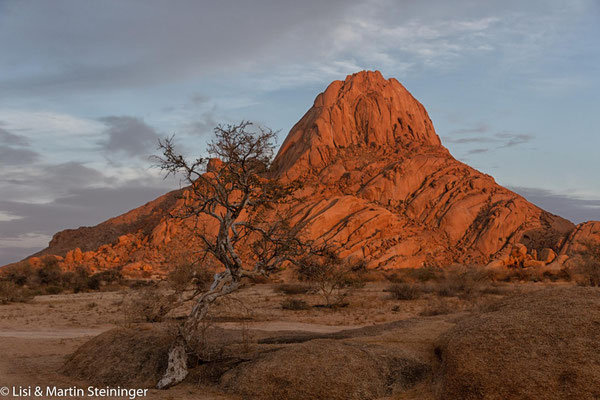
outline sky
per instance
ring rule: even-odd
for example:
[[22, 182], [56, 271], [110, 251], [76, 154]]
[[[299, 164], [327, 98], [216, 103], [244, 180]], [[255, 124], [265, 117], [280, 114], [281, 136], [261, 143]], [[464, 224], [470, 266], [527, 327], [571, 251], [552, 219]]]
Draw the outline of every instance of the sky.
[[175, 134], [176, 141], [188, 155], [201, 154], [216, 124], [249, 120], [279, 131], [279, 144], [329, 83], [361, 70], [380, 70], [386, 78], [396, 77], [426, 108], [443, 143], [455, 157], [486, 173], [539, 206], [575, 222], [600, 219], [600, 111], [600, 2], [596, 0], [463, 1], [429, 0], [230, 1], [138, 0], [68, 1], [0, 0], [0, 265], [15, 261], [46, 247], [53, 234], [63, 229], [94, 225], [144, 203], [180, 185], [177, 179], [164, 179], [149, 159], [159, 138]]

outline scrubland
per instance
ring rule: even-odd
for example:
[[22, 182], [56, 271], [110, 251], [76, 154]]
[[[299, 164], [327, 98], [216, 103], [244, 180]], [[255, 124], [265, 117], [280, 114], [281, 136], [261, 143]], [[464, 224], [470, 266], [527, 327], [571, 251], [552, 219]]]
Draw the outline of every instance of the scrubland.
[[[493, 273], [477, 267], [456, 265], [444, 269], [430, 268], [365, 273], [348, 278], [325, 295], [322, 288], [327, 284], [299, 280], [248, 282], [245, 288], [215, 304], [200, 331], [190, 375], [182, 384], [164, 391], [149, 389], [148, 398], [165, 399], [364, 399], [541, 398], [592, 398], [598, 390], [594, 383], [600, 377], [597, 324], [600, 319], [600, 289], [589, 287], [591, 281], [568, 271], [537, 274], [533, 270], [513, 269]], [[61, 293], [6, 297], [0, 308], [0, 374], [3, 386], [47, 385], [65, 387], [153, 387], [166, 365], [166, 353], [178, 325], [191, 309], [188, 302], [164, 308], [165, 301], [173, 300], [173, 277], [156, 282], [127, 281], [116, 275], [106, 275], [96, 284], [75, 289], [63, 283]], [[4, 293], [12, 289], [44, 292], [43, 283], [34, 290], [5, 279]]]

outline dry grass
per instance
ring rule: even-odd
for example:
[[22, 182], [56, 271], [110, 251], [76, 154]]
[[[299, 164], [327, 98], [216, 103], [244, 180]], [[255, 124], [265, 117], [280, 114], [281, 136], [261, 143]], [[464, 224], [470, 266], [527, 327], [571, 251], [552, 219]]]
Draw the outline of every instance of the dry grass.
[[300, 299], [287, 299], [283, 301], [282, 301], [281, 305], [282, 309], [287, 310], [305, 310], [310, 309], [310, 305], [305, 301]]
[[436, 298], [428, 302], [426, 306], [422, 310], [419, 314], [421, 316], [431, 316], [451, 314], [456, 312], [460, 310], [458, 305], [456, 303], [452, 302], [445, 298]]
[[397, 300], [413, 300], [417, 299], [421, 297], [423, 288], [419, 284], [401, 283], [397, 283], [390, 286], [387, 290], [391, 295], [392, 299]]
[[311, 288], [307, 285], [295, 283], [289, 283], [285, 284], [281, 284], [277, 286], [275, 290], [280, 293], [287, 295], [296, 295], [305, 294], [309, 292]]

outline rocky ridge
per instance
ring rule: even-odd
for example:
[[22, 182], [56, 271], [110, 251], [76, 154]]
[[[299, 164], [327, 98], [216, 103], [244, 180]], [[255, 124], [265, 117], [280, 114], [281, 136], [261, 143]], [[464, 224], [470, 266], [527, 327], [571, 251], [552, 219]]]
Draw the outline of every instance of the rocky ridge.
[[[541, 209], [517, 194], [497, 184], [491, 176], [482, 173], [455, 159], [442, 144], [424, 107], [395, 79], [385, 79], [379, 72], [364, 71], [349, 76], [343, 81], [335, 81], [315, 99], [315, 103], [292, 129], [280, 149], [275, 160], [277, 178], [283, 180], [302, 178], [305, 182], [303, 193], [308, 200], [295, 205], [295, 221], [305, 223], [310, 238], [324, 238], [341, 246], [343, 255], [364, 257], [370, 268], [398, 268], [431, 265], [447, 265], [454, 262], [502, 265], [538, 266], [562, 263], [586, 241], [600, 241], [600, 221], [576, 225]], [[120, 267], [130, 274], [159, 272], [164, 269], [169, 255], [192, 250], [197, 246], [187, 235], [186, 221], [174, 221], [168, 217], [169, 211], [180, 206], [179, 190], [95, 227], [64, 231], [56, 234], [47, 249], [28, 259], [31, 264], [39, 265], [42, 257], [56, 257], [65, 270], [83, 266], [96, 270]]]

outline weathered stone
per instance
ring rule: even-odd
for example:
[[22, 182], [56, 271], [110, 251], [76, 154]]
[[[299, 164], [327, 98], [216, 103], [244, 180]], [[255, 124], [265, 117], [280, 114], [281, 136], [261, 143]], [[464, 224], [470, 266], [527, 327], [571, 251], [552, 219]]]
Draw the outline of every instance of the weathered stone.
[[[292, 129], [277, 154], [275, 175], [282, 181], [302, 177], [304, 185], [298, 195], [304, 196], [295, 206], [296, 223], [304, 223], [310, 239], [325, 239], [342, 246], [342, 256], [365, 257], [369, 267], [395, 268], [416, 267], [428, 264], [446, 265], [455, 262], [487, 264], [491, 259], [501, 259], [505, 265], [524, 265], [528, 249], [541, 249], [549, 246], [558, 251], [563, 242], [570, 244], [591, 229], [583, 224], [580, 234], [571, 234], [575, 227], [572, 223], [542, 210], [515, 193], [497, 184], [494, 179], [454, 159], [443, 146], [424, 107], [395, 79], [386, 79], [378, 72], [363, 71], [333, 83], [316, 98], [313, 106]], [[128, 266], [125, 270], [141, 271], [131, 266], [149, 266], [160, 270], [169, 255], [197, 250], [201, 244], [186, 235], [192, 221], [168, 219], [168, 213], [179, 209], [190, 192], [185, 190], [170, 193], [143, 206], [91, 228], [84, 228], [57, 233], [43, 254], [68, 255], [61, 265], [66, 268], [77, 263], [101, 269]], [[209, 230], [214, 228], [214, 221], [206, 218], [200, 222]], [[213, 171], [220, 166], [220, 160], [209, 161], [208, 170]], [[72, 251], [77, 248], [85, 252], [81, 258]]]

